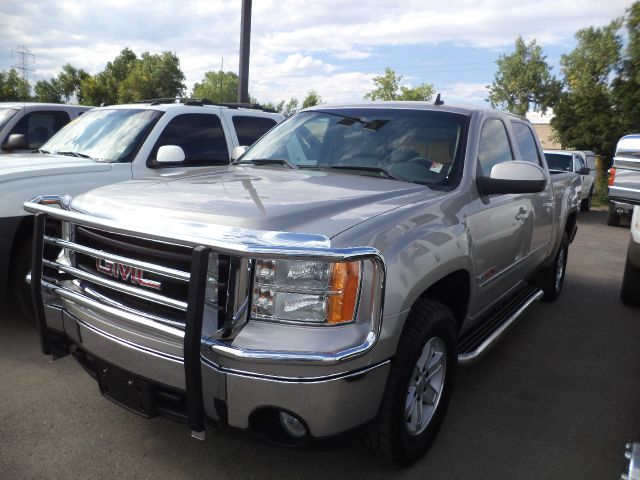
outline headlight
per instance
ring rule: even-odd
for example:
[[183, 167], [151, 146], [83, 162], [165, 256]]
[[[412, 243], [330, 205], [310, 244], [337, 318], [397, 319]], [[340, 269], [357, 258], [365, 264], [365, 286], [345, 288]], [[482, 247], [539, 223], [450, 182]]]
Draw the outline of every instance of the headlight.
[[341, 324], [355, 320], [357, 302], [361, 279], [361, 262], [336, 262], [285, 260], [256, 260], [252, 301], [252, 317], [258, 319], [319, 324]]

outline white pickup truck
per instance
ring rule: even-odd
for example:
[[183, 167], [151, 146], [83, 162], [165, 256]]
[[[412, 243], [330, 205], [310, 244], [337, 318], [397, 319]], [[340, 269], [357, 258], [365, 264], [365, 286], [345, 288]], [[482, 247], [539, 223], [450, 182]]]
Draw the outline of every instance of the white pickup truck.
[[191, 172], [229, 164], [234, 147], [250, 145], [285, 117], [280, 114], [267, 112], [260, 109], [214, 105], [204, 101], [183, 99], [179, 104], [173, 99], [158, 99], [134, 104], [104, 107], [87, 112], [55, 135], [36, 152], [9, 155], [0, 162], [0, 297], [5, 296], [9, 284], [16, 304], [22, 313], [30, 312], [30, 295], [24, 279], [30, 265], [30, 249], [33, 226], [31, 216], [26, 216], [21, 204], [42, 192], [52, 192], [75, 195], [93, 188], [126, 180], [146, 178], [172, 178], [187, 171]]
[[555, 172], [572, 172], [580, 175], [581, 180], [580, 193], [580, 207], [581, 211], [589, 211], [591, 207], [592, 199], [595, 192], [595, 168], [590, 166], [587, 155], [581, 151], [555, 150], [544, 150], [544, 154], [550, 171]]

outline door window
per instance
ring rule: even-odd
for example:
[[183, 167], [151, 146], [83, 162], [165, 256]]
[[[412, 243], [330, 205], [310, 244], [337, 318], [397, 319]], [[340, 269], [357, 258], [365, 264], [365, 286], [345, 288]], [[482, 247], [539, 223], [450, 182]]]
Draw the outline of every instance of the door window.
[[525, 123], [513, 121], [511, 123], [520, 155], [520, 160], [534, 163], [540, 165], [540, 159], [539, 154], [533, 134], [530, 128]]
[[[161, 166], [155, 161], [159, 147], [167, 145], [174, 145], [182, 148], [185, 155], [185, 160], [177, 165], [205, 166], [210, 165], [225, 165], [229, 163], [229, 156], [225, 134], [219, 116], [211, 114], [183, 114], [175, 117], [168, 123], [155, 145], [150, 155], [149, 160], [151, 166]], [[162, 164], [162, 166], [169, 166], [172, 164]]]
[[28, 113], [15, 125], [10, 134], [21, 134], [25, 135], [30, 149], [35, 149], [40, 147], [47, 141], [57, 132], [71, 120], [68, 113], [64, 111], [40, 111]]
[[240, 146], [249, 146], [256, 142], [260, 137], [274, 126], [276, 125], [276, 121], [270, 118], [250, 116], [244, 116], [234, 115], [232, 120]]
[[492, 167], [498, 164], [513, 160], [513, 155], [506, 130], [504, 124], [499, 119], [488, 119], [484, 124], [481, 133], [479, 144], [478, 157], [482, 174], [489, 177]]

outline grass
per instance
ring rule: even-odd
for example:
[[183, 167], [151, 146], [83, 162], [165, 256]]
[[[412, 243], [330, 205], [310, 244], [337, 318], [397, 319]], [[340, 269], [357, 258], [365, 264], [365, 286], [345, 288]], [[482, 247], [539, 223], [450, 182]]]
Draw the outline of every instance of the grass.
[[598, 185], [597, 191], [592, 199], [592, 207], [608, 207], [609, 203], [608, 192], [608, 180], [607, 175], [603, 175], [603, 176]]

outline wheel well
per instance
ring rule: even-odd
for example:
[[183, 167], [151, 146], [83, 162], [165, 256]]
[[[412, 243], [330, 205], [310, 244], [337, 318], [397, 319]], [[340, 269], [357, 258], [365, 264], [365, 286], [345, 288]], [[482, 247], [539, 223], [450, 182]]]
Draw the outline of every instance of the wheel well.
[[419, 298], [425, 298], [442, 303], [451, 309], [455, 317], [458, 329], [461, 327], [467, 312], [470, 293], [470, 274], [465, 270], [458, 270], [447, 275], [429, 287]]
[[33, 233], [33, 215], [29, 215], [24, 217], [19, 226], [14, 237], [12, 245], [11, 252], [13, 253], [18, 246], [26, 239], [30, 237]]
[[565, 231], [568, 235], [570, 237], [573, 231], [574, 226], [576, 225], [577, 217], [577, 212], [572, 212], [574, 213], [569, 214], [565, 227]]

